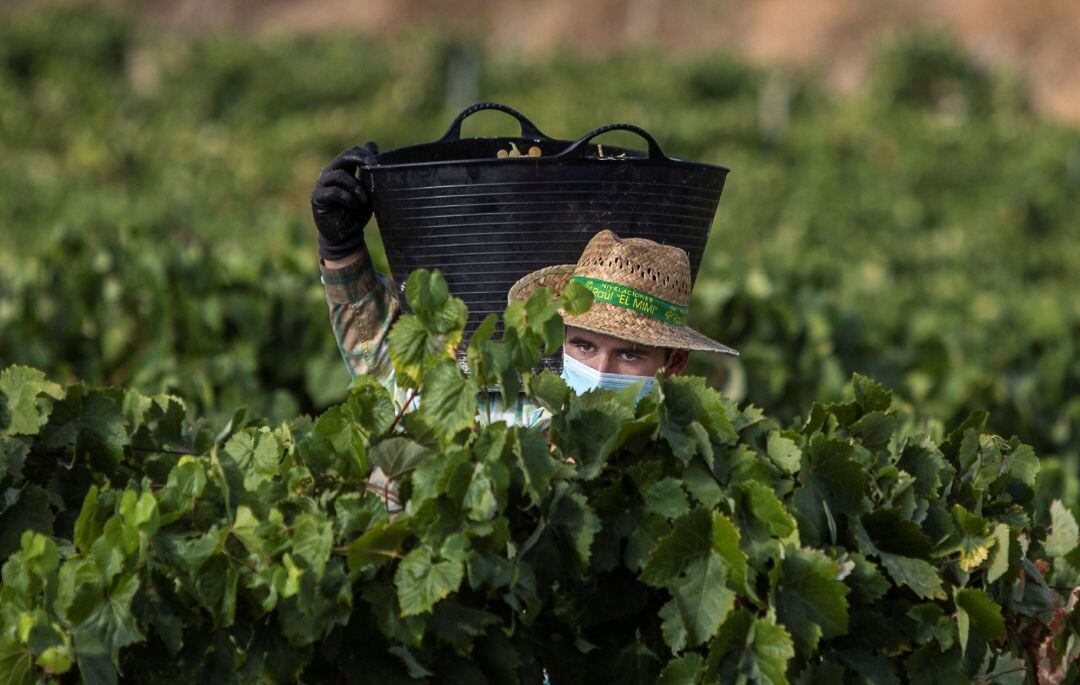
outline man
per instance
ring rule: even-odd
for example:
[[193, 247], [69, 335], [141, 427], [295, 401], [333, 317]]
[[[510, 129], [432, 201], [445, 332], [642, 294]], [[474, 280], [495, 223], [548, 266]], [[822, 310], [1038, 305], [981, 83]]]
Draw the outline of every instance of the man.
[[[737, 356], [738, 352], [686, 327], [691, 285], [689, 260], [685, 250], [637, 238], [622, 239], [606, 229], [590, 240], [577, 264], [548, 267], [522, 277], [509, 291], [508, 301], [527, 299], [538, 287], [547, 286], [559, 293], [572, 279], [593, 290], [595, 304], [584, 314], [566, 317], [563, 378], [579, 395], [593, 388], [619, 389], [640, 382], [639, 397], [647, 392], [658, 372], [676, 376], [684, 371], [689, 351], [698, 350]], [[363, 228], [373, 214], [367, 195], [355, 175], [368, 156], [378, 153], [370, 142], [365, 148], [352, 148], [339, 155], [320, 175], [310, 199], [317, 229], [321, 268], [333, 329], [342, 355], [352, 375], [370, 374], [393, 391], [399, 408], [408, 400], [394, 384], [394, 372], [388, 355], [387, 334], [401, 308], [390, 280], [375, 270], [364, 245]], [[544, 410], [521, 396], [515, 407], [493, 406], [492, 419], [531, 427], [547, 419]]]

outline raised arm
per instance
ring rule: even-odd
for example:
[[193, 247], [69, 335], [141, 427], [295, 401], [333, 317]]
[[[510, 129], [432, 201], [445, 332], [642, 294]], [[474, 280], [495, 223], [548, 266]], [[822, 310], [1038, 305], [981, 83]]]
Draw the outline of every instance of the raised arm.
[[318, 232], [318, 249], [321, 260], [320, 269], [328, 303], [332, 328], [342, 356], [351, 375], [370, 374], [386, 386], [392, 379], [392, 369], [387, 350], [386, 337], [399, 309], [396, 291], [388, 277], [377, 273], [364, 244], [363, 228], [373, 215], [368, 196], [356, 177], [357, 170], [369, 155], [378, 153], [371, 142], [364, 147], [346, 150], [329, 164], [316, 182], [311, 198], [313, 218]]
[[330, 314], [331, 325], [341, 354], [352, 376], [370, 374], [384, 385], [389, 385], [393, 377], [387, 347], [386, 336], [399, 311], [399, 307], [393, 285], [387, 277], [376, 272], [367, 251], [363, 249], [351, 260], [334, 260], [334, 265], [346, 262], [344, 266], [330, 266], [330, 261], [324, 259], [320, 268]]

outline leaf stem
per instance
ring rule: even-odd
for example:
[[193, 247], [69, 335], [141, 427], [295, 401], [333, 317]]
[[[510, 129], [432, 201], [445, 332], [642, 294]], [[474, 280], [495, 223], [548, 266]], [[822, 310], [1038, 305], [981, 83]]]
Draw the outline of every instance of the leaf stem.
[[198, 456], [203, 456], [207, 453], [196, 452], [198, 451], [184, 449], [174, 450], [163, 447], [159, 447], [149, 448], [130, 445], [129, 448], [134, 451], [146, 453], [158, 453], [175, 455]]
[[412, 403], [418, 394], [418, 388], [412, 388], [405, 401], [395, 417], [394, 421], [388, 429], [387, 433], [390, 434], [394, 431], [406, 412], [408, 408]]

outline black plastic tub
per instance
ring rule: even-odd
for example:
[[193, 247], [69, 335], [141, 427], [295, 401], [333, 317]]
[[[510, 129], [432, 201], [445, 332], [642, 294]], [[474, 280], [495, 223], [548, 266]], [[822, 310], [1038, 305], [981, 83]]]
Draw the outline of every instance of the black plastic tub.
[[[632, 124], [613, 124], [593, 130], [574, 142], [547, 137], [521, 113], [497, 103], [480, 103], [458, 114], [441, 140], [380, 152], [360, 174], [369, 191], [393, 278], [402, 289], [410, 272], [416, 268], [440, 269], [453, 293], [464, 300], [471, 310], [465, 340], [487, 314], [504, 310], [508, 290], [522, 275], [549, 265], [575, 263], [590, 237], [606, 227], [623, 237], [643, 237], [682, 248], [689, 254], [693, 278], [697, 275], [728, 168], [667, 157], [650, 133]], [[521, 124], [520, 137], [460, 138], [461, 123], [471, 114], [491, 108], [513, 115]], [[614, 129], [640, 135], [648, 149], [638, 150], [598, 145], [592, 139]], [[498, 150], [508, 150], [513, 142], [523, 155], [532, 147], [540, 148], [540, 157], [497, 158]]]

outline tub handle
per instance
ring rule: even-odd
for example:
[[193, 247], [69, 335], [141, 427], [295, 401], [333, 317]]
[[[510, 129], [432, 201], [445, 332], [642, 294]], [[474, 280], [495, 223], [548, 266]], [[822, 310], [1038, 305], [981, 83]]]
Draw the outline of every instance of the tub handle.
[[553, 158], [571, 159], [583, 156], [592, 147], [588, 144], [598, 136], [614, 130], [622, 130], [636, 134], [645, 140], [648, 145], [648, 159], [670, 161], [652, 135], [644, 129], [634, 124], [623, 123], [602, 126], [586, 134]]
[[464, 120], [477, 112], [484, 110], [497, 110], [508, 114], [517, 119], [521, 127], [520, 137], [539, 141], [544, 140], [551, 140], [551, 138], [540, 131], [531, 121], [518, 111], [508, 106], [492, 102], [476, 103], [469, 107], [456, 116], [443, 136], [438, 142], [458, 141], [461, 137], [461, 127]]

